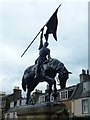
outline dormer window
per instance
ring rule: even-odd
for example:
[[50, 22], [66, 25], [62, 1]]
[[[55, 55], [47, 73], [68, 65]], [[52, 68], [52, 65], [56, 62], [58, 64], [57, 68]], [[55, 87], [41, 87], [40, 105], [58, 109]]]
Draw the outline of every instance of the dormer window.
[[61, 100], [65, 100], [68, 99], [68, 91], [66, 89], [65, 91], [61, 91], [60, 94], [60, 98]]

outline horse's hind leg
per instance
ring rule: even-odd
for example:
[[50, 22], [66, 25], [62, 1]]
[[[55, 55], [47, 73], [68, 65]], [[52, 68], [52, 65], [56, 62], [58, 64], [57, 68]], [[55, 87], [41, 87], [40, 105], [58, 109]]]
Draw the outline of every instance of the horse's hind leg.
[[31, 93], [29, 89], [27, 91], [27, 95], [26, 104], [29, 104], [31, 99]]
[[30, 93], [27, 91], [27, 95], [26, 104], [28, 104], [29, 100]]

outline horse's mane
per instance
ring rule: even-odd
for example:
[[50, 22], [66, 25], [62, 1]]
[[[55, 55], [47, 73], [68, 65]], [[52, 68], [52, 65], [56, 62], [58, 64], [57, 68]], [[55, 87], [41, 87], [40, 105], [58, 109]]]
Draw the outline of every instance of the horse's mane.
[[48, 59], [48, 62], [46, 62], [46, 66], [54, 69], [55, 70], [59, 70], [60, 69], [61, 71], [61, 67], [63, 70], [64, 64], [62, 62], [57, 59], [53, 58]]

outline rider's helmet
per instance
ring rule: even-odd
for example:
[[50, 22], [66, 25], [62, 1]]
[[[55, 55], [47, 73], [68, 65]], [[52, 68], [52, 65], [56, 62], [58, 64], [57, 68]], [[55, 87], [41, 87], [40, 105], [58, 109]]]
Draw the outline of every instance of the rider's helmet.
[[44, 43], [44, 47], [46, 47], [50, 44], [47, 42], [46, 42]]

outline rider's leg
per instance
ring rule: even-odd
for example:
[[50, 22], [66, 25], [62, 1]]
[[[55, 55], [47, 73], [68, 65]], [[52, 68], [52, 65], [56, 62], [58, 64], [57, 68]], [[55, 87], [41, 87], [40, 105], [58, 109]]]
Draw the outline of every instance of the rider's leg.
[[39, 73], [40, 69], [39, 71], [40, 65], [38, 63], [35, 70], [35, 77], [33, 78], [38, 78], [39, 77]]
[[33, 78], [38, 78], [39, 77], [41, 64], [41, 62], [40, 58], [41, 60], [40, 56], [37, 61], [35, 72], [35, 77]]

